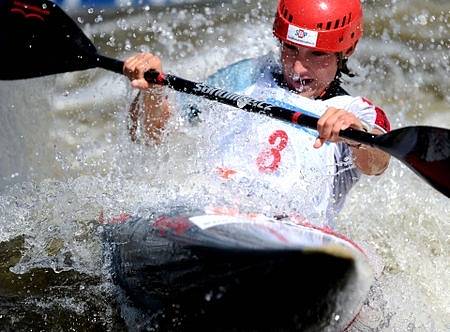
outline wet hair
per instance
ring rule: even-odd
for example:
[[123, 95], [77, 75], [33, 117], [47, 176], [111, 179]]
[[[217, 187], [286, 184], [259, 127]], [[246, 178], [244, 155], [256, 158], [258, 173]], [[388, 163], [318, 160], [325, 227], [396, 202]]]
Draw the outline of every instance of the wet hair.
[[337, 54], [338, 60], [338, 68], [337, 70], [335, 79], [339, 81], [341, 81], [342, 75], [343, 74], [351, 78], [356, 76], [356, 73], [355, 73], [349, 69], [347, 64], [348, 60], [349, 59], [342, 54], [343, 53], [339, 53]]

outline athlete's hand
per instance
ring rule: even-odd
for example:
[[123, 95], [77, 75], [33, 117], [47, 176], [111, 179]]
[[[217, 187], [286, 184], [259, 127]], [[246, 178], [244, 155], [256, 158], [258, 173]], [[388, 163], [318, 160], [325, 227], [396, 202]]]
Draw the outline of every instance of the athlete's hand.
[[346, 129], [350, 127], [361, 130], [364, 128], [361, 122], [353, 113], [340, 109], [329, 107], [326, 111], [320, 118], [318, 121], [317, 130], [319, 134], [314, 144], [314, 148], [320, 148], [326, 141], [337, 142], [344, 140], [339, 137], [339, 132]]
[[124, 63], [123, 72], [131, 81], [132, 87], [143, 90], [149, 89], [155, 84], [149, 84], [144, 78], [144, 73], [149, 70], [153, 69], [161, 73], [162, 73], [162, 64], [160, 58], [150, 53], [139, 53], [127, 59]]

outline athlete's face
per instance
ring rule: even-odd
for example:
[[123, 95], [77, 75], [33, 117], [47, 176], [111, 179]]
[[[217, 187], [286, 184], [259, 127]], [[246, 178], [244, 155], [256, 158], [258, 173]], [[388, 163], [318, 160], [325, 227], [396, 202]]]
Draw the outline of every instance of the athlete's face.
[[281, 60], [283, 68], [283, 75], [285, 81], [290, 88], [298, 92], [302, 96], [310, 98], [318, 98], [335, 78], [338, 66], [338, 57], [336, 53], [318, 51], [305, 47], [291, 45], [283, 43], [281, 50]]

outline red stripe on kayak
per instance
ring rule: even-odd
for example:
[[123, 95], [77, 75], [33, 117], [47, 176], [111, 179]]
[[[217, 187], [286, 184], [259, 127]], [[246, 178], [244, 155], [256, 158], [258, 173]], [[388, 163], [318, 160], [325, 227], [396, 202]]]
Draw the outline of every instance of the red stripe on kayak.
[[281, 234], [277, 231], [271, 228], [266, 226], [265, 228], [280, 241], [285, 243], [289, 243], [289, 241]]
[[181, 216], [175, 217], [161, 216], [154, 221], [153, 224], [154, 227], [159, 230], [161, 235], [164, 236], [167, 231], [173, 231], [177, 235], [181, 235], [185, 233], [190, 227], [191, 229], [192, 224], [187, 217]]
[[363, 307], [363, 304], [361, 304], [360, 308], [355, 316], [345, 328], [343, 331], [344, 332], [350, 332], [350, 330], [349, 330], [355, 322], [360, 315]]
[[15, 7], [11, 8], [10, 11], [12, 13], [21, 15], [27, 19], [37, 19], [45, 22], [44, 15], [47, 16], [49, 15], [49, 11], [39, 7], [20, 2], [21, 1], [14, 1], [13, 4]]

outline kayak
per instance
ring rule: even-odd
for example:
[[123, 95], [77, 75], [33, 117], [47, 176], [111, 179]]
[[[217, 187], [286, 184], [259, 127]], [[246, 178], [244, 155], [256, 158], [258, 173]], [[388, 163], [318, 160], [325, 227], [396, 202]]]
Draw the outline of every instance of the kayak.
[[327, 228], [316, 227], [305, 222], [295, 223], [291, 220], [278, 220], [255, 214], [245, 215], [220, 211], [190, 211], [178, 208], [168, 214], [156, 215], [149, 218], [131, 217], [106, 228], [105, 234], [114, 282], [120, 287], [129, 306], [137, 309], [147, 317], [141, 328], [159, 331], [320, 331], [343, 331], [353, 322], [366, 298], [373, 276], [368, 258], [357, 244]]

